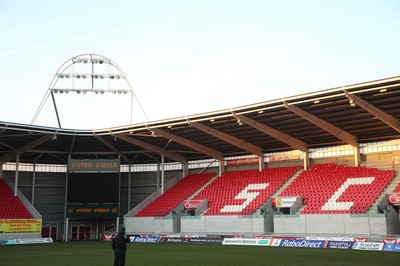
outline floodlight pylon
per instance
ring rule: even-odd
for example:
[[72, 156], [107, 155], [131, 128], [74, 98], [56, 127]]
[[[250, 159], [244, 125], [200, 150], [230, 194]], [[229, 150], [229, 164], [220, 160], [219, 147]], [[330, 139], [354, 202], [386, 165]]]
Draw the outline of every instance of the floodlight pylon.
[[[94, 93], [104, 95], [105, 93], [120, 94], [126, 94], [130, 93], [130, 124], [133, 120], [133, 105], [135, 100], [146, 120], [149, 121], [148, 117], [145, 111], [133, 89], [124, 71], [112, 60], [102, 55], [91, 53], [93, 54], [82, 54], [69, 59], [61, 65], [54, 75], [52, 80], [33, 117], [31, 124], [34, 124], [50, 95], [51, 96], [53, 103], [58, 125], [61, 129], [61, 122], [55, 98], [55, 94], [67, 94], [70, 92], [74, 92], [78, 94]], [[106, 80], [106, 86], [98, 86], [98, 82]], [[113, 87], [112, 86], [114, 82], [118, 82], [119, 86]], [[78, 66], [83, 66], [87, 65], [86, 69]], [[101, 66], [101, 70], [97, 69]], [[69, 82], [62, 82], [66, 80]]]

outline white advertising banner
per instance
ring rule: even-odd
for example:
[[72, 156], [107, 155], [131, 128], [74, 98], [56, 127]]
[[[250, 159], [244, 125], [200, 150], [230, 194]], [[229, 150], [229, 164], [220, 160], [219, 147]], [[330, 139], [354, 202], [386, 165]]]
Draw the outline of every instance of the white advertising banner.
[[253, 246], [270, 246], [272, 242], [272, 239], [261, 239], [243, 238], [225, 238], [222, 244], [225, 245], [239, 245], [244, 246], [242, 245]]
[[359, 250], [377, 251], [382, 251], [384, 246], [384, 243], [366, 242], [355, 242], [353, 245], [352, 249]]

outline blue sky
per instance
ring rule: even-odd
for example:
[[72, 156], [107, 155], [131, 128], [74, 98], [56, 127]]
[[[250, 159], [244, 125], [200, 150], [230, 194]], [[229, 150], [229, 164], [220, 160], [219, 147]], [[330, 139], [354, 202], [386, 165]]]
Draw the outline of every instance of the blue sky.
[[[190, 1], [186, 0], [110, 1], [99, 0], [95, 1], [60, 0], [54, 1], [0, 0], [0, 74], [1, 86], [0, 121], [23, 123], [30, 123], [57, 69], [69, 59], [77, 55], [89, 53], [101, 54], [115, 61], [125, 72], [150, 121], [215, 111], [366, 81], [400, 75], [400, 1], [391, 0], [280, 1], [258, 0], [237, 1], [217, 0]], [[130, 100], [114, 95], [81, 98], [71, 95], [56, 95], [62, 127], [79, 129], [100, 128], [128, 124]], [[50, 99], [34, 124], [58, 127], [52, 103]], [[146, 122], [139, 109], [134, 112], [133, 123]]]

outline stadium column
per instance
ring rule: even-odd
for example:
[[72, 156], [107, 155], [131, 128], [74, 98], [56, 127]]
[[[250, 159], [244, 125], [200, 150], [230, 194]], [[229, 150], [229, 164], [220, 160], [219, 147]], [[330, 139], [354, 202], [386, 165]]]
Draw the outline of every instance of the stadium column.
[[164, 169], [164, 156], [165, 155], [161, 154], [161, 194], [164, 194], [164, 180], [165, 176]]
[[4, 178], [3, 177], [3, 165], [4, 164], [0, 163], [0, 179]]
[[184, 178], [187, 174], [188, 176], [188, 163], [186, 160], [185, 163], [182, 163], [182, 172], [183, 170], [182, 174]]
[[34, 205], [35, 193], [36, 176], [36, 162], [33, 163], [32, 181], [32, 188], [31, 192], [32, 190], [31, 199], [31, 204]]
[[128, 205], [128, 212], [130, 211], [131, 205], [131, 163], [129, 162], [128, 180], [128, 203], [127, 201]]
[[68, 227], [69, 219], [70, 218], [66, 217], [65, 220], [64, 240], [66, 242], [68, 242]]
[[17, 196], [18, 194], [18, 186], [19, 170], [19, 153], [16, 158], [16, 169], [15, 174], [14, 191], [14, 196]]
[[259, 157], [259, 171], [261, 172], [264, 168], [264, 155], [260, 156]]
[[307, 151], [305, 152], [303, 152], [303, 169], [306, 170], [307, 170], [310, 160], [309, 162], [309, 152]]
[[354, 164], [355, 166], [359, 166], [359, 165], [361, 161], [361, 157], [360, 148], [357, 144], [357, 146], [353, 146], [354, 152], [354, 161], [355, 159]]
[[219, 159], [219, 176], [220, 176], [224, 173], [225, 169], [224, 159], [223, 157], [220, 161]]
[[156, 179], [157, 185], [156, 189], [157, 191], [160, 187], [160, 170], [161, 172], [160, 167], [160, 163], [157, 163], [157, 177], [156, 175], [157, 181]]

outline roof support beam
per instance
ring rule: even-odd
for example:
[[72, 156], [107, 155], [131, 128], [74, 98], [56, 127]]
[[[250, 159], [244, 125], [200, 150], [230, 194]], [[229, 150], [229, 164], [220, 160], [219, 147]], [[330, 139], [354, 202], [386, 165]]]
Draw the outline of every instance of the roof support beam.
[[7, 162], [17, 157], [17, 155], [21, 155], [26, 152], [43, 143], [51, 139], [56, 135], [52, 134], [48, 134], [50, 135], [45, 135], [33, 141], [18, 148], [17, 149], [6, 154], [1, 157], [0, 158], [0, 163], [2, 164]]
[[101, 143], [107, 147], [112, 151], [119, 155], [125, 160], [128, 162], [129, 162], [129, 160], [126, 156], [122, 155], [118, 149], [114, 146], [108, 142], [102, 137], [97, 135], [95, 135], [95, 138], [101, 142]]
[[347, 90], [344, 90], [345, 94], [347, 98], [353, 101], [353, 103], [362, 108], [386, 124], [394, 129], [398, 132], [400, 132], [400, 121], [369, 103], [360, 97], [356, 95], [352, 94], [349, 94]]
[[263, 153], [261, 148], [245, 141], [237, 138], [233, 136], [227, 134], [204, 125], [197, 122], [191, 122], [190, 125], [207, 133], [213, 136], [231, 144], [248, 152], [256, 155], [259, 157], [263, 157]]
[[119, 135], [114, 135], [119, 139], [120, 139], [124, 141], [140, 147], [158, 154], [163, 155], [175, 161], [183, 163], [187, 160], [186, 159], [185, 157], [179, 154], [172, 152], [164, 150], [161, 148], [151, 144], [142, 141], [122, 134], [117, 134]]
[[165, 131], [160, 129], [154, 128], [150, 128], [148, 129], [158, 135], [162, 136], [166, 138], [181, 144], [194, 150], [216, 159], [221, 160], [223, 159], [222, 153], [218, 151], [200, 144], [184, 138]]
[[347, 132], [321, 119], [316, 116], [309, 113], [296, 106], [288, 104], [287, 102], [283, 102], [286, 108], [296, 114], [302, 117], [317, 126], [334, 136], [349, 144], [353, 146], [358, 146], [358, 139], [354, 136]]
[[282, 132], [272, 128], [264, 124], [258, 122], [254, 120], [243, 115], [238, 114], [236, 115], [235, 113], [235, 117], [239, 118], [242, 122], [248, 125], [253, 127], [258, 130], [292, 147], [296, 149], [304, 152], [308, 152], [307, 144], [301, 141]]

